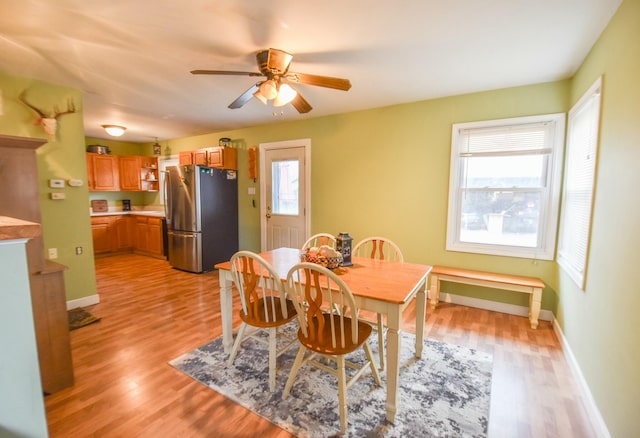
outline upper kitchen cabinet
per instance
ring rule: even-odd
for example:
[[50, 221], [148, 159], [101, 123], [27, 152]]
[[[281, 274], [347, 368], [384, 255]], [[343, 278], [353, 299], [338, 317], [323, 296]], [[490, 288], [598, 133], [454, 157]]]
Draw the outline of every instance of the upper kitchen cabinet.
[[93, 191], [158, 191], [158, 169], [157, 158], [153, 157], [137, 156], [120, 156], [105, 154], [101, 154], [87, 153], [87, 160], [89, 189]]
[[145, 191], [158, 191], [159, 180], [158, 169], [158, 159], [155, 157], [146, 157], [142, 156], [141, 159], [141, 165], [140, 174], [142, 190]]
[[237, 149], [228, 147], [209, 147], [191, 151], [184, 151], [179, 153], [179, 164], [198, 164], [210, 167], [233, 170], [237, 170]]
[[120, 189], [124, 191], [138, 191], [142, 190], [140, 171], [141, 169], [141, 157], [137, 156], [121, 156], [119, 159], [120, 181]]
[[118, 156], [106, 154], [87, 153], [88, 185], [90, 191], [115, 191], [119, 190], [119, 161]]
[[233, 148], [225, 147], [212, 147], [208, 149], [207, 163], [209, 167], [213, 167], [226, 169], [237, 170], [237, 149]]

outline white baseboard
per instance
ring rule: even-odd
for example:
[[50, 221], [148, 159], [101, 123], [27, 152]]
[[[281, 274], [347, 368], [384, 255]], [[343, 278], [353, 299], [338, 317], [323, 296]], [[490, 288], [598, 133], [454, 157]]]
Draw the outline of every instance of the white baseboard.
[[[528, 317], [529, 309], [528, 307], [504, 303], [476, 298], [441, 292], [440, 295], [440, 301], [493, 311], [521, 316]], [[552, 311], [541, 309], [539, 316], [539, 320], [551, 321], [555, 320]]]
[[84, 307], [94, 305], [100, 303], [99, 294], [95, 294], [90, 296], [84, 297], [74, 300], [68, 301], [66, 302], [67, 310], [69, 310], [80, 307]]
[[[593, 428], [598, 438], [611, 438], [611, 436], [592, 395], [587, 383], [567, 341], [553, 313], [548, 310], [541, 310], [539, 319], [552, 322], [553, 328], [561, 343], [563, 353], [572, 373], [576, 380], [583, 397], [584, 405]], [[509, 304], [452, 294], [446, 293], [440, 293], [440, 301], [493, 311], [521, 316], [528, 317], [528, 307]]]
[[572, 373], [576, 380], [584, 398], [584, 404], [587, 414], [596, 433], [597, 437], [602, 438], [611, 438], [611, 435], [594, 400], [589, 387], [567, 341], [560, 326], [554, 317], [552, 324], [554, 331], [560, 340], [563, 349], [563, 353], [568, 363]]

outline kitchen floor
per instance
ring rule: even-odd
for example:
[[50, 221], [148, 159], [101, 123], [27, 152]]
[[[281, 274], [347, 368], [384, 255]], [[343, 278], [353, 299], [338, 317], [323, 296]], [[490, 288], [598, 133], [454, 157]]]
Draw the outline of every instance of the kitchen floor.
[[[96, 323], [71, 332], [75, 379], [75, 385], [45, 398], [50, 437], [101, 437], [197, 437], [220, 436], [247, 437], [289, 437], [288, 433], [172, 368], [167, 362], [221, 335], [218, 273], [192, 274], [170, 268], [166, 261], [133, 254], [96, 258], [97, 284], [101, 302], [87, 309], [102, 320]], [[436, 311], [427, 310], [425, 336], [493, 353], [494, 360], [489, 437], [595, 437], [573, 378], [565, 361], [561, 347], [549, 322], [543, 320], [537, 330], [530, 329], [527, 318], [441, 303]], [[415, 314], [411, 306], [404, 314], [407, 332], [416, 329], [411, 320]], [[240, 325], [237, 315], [233, 326]]]

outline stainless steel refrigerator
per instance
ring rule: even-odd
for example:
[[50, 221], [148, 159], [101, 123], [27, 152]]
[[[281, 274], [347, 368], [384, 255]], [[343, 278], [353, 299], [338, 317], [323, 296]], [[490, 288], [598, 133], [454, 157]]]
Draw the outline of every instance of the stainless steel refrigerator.
[[165, 210], [167, 226], [168, 250], [168, 259], [171, 266], [178, 269], [196, 273], [211, 271], [215, 264], [228, 260], [238, 249], [238, 192], [236, 172], [198, 165], [168, 166], [165, 175]]

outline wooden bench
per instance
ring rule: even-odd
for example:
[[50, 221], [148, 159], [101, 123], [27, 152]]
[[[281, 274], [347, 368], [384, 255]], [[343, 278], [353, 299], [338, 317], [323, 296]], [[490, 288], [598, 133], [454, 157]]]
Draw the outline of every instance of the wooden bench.
[[431, 272], [431, 283], [429, 291], [429, 297], [431, 301], [432, 308], [435, 309], [439, 300], [440, 290], [440, 281], [454, 282], [466, 284], [507, 290], [530, 294], [529, 301], [529, 320], [533, 329], [537, 329], [541, 302], [542, 291], [546, 285], [538, 278], [477, 271], [441, 266], [434, 266]]

